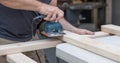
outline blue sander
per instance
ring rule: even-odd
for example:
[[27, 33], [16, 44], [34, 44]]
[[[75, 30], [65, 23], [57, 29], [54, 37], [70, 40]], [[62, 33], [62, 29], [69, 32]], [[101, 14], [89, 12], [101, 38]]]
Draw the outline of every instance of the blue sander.
[[43, 15], [39, 15], [41, 16], [37, 16], [34, 20], [38, 20], [37, 19], [41, 20], [39, 27], [39, 31], [42, 36], [53, 38], [52, 37], [54, 38], [55, 37], [60, 37], [64, 35], [66, 33], [63, 32], [63, 28], [61, 24], [59, 22], [49, 21], [44, 21], [40, 19], [44, 19], [46, 17]]

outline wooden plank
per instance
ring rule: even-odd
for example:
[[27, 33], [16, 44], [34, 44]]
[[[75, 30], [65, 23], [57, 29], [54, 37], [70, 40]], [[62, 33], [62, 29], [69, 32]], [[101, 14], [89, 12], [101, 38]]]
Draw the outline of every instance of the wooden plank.
[[107, 7], [106, 8], [106, 24], [112, 24], [112, 0], [106, 0]]
[[[94, 35], [80, 35], [83, 36], [91, 38], [97, 38], [101, 37], [110, 36], [109, 33], [104, 32], [100, 31], [97, 32], [96, 31]], [[70, 33], [71, 34], [75, 34], [67, 31], [63, 31], [68, 34]]]
[[108, 24], [110, 25], [103, 25], [101, 30], [104, 32], [111, 33], [112, 34], [119, 35], [120, 37], [120, 26], [115, 26], [117, 25]]
[[63, 41], [64, 41], [68, 43], [79, 47], [87, 50], [95, 53], [103, 56], [110, 59], [114, 60], [118, 62], [120, 62], [120, 47], [115, 46], [108, 44], [103, 43], [90, 38], [86, 37], [76, 34], [68, 32], [67, 34], [67, 31], [65, 36], [64, 34]]
[[10, 63], [38, 63], [32, 59], [21, 53], [16, 53], [18, 54], [7, 55], [7, 61]]
[[5, 55], [18, 53], [23, 52], [36, 50], [40, 49], [44, 49], [54, 47], [58, 44], [62, 43], [61, 42], [60, 40], [50, 39], [46, 40], [43, 40], [33, 41], [21, 43], [11, 44], [5, 45], [1, 45], [0, 48], [0, 55]]

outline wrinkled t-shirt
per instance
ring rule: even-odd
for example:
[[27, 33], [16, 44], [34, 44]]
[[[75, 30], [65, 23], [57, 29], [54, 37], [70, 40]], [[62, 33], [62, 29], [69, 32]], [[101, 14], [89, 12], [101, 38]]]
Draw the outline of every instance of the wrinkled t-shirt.
[[[0, 4], [0, 38], [2, 38], [15, 41], [26, 41], [30, 40], [35, 33], [35, 32], [32, 31], [35, 30], [37, 25], [38, 24], [34, 25], [36, 24], [33, 25], [33, 19], [36, 15], [36, 13], [32, 11], [18, 10], [9, 8], [4, 6]], [[51, 0], [39, 0], [44, 3], [49, 4]]]

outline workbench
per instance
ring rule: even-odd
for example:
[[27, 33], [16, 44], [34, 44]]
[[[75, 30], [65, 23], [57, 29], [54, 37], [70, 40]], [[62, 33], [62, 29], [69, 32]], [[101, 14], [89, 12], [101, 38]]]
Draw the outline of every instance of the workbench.
[[[67, 43], [63, 43], [65, 44], [61, 44], [57, 45], [56, 50], [56, 56], [61, 59], [62, 59], [67, 62], [70, 63], [118, 63], [110, 59], [104, 57], [96, 54], [92, 52], [86, 50], [75, 46]], [[120, 47], [120, 37], [118, 36], [107, 36], [109, 37], [95, 38], [95, 40], [97, 40], [99, 42], [105, 43]]]

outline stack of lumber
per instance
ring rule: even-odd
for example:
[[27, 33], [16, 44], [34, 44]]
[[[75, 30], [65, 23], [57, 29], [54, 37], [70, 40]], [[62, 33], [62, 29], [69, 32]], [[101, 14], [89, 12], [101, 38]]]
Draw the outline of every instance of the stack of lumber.
[[[99, 37], [108, 36], [110, 34], [118, 35], [119, 37], [120, 33], [120, 28], [119, 26], [111, 25], [105, 25], [103, 26], [102, 27], [102, 31], [100, 32], [98, 32], [94, 35], [80, 35], [67, 31], [65, 31], [66, 35], [63, 36], [62, 39], [58, 40], [60, 39], [51, 39], [43, 40], [33, 41], [22, 43], [11, 44], [5, 45], [1, 45], [0, 48], [0, 55], [7, 55], [7, 59], [9, 63], [18, 63], [22, 60], [19, 58], [25, 58], [26, 60], [23, 60], [22, 63], [31, 63], [29, 61], [30, 61], [34, 63], [36, 63], [35, 61], [22, 54], [22, 52], [24, 52], [36, 50], [49, 48], [53, 47], [57, 47], [55, 46], [57, 45], [63, 42], [63, 41], [70, 44], [84, 49], [95, 53], [97, 54], [113, 60], [119, 62], [120, 62], [120, 47], [119, 47], [112, 45], [99, 42], [92, 38]], [[28, 60], [29, 60], [28, 62], [27, 60]], [[96, 35], [97, 34], [99, 35]]]

